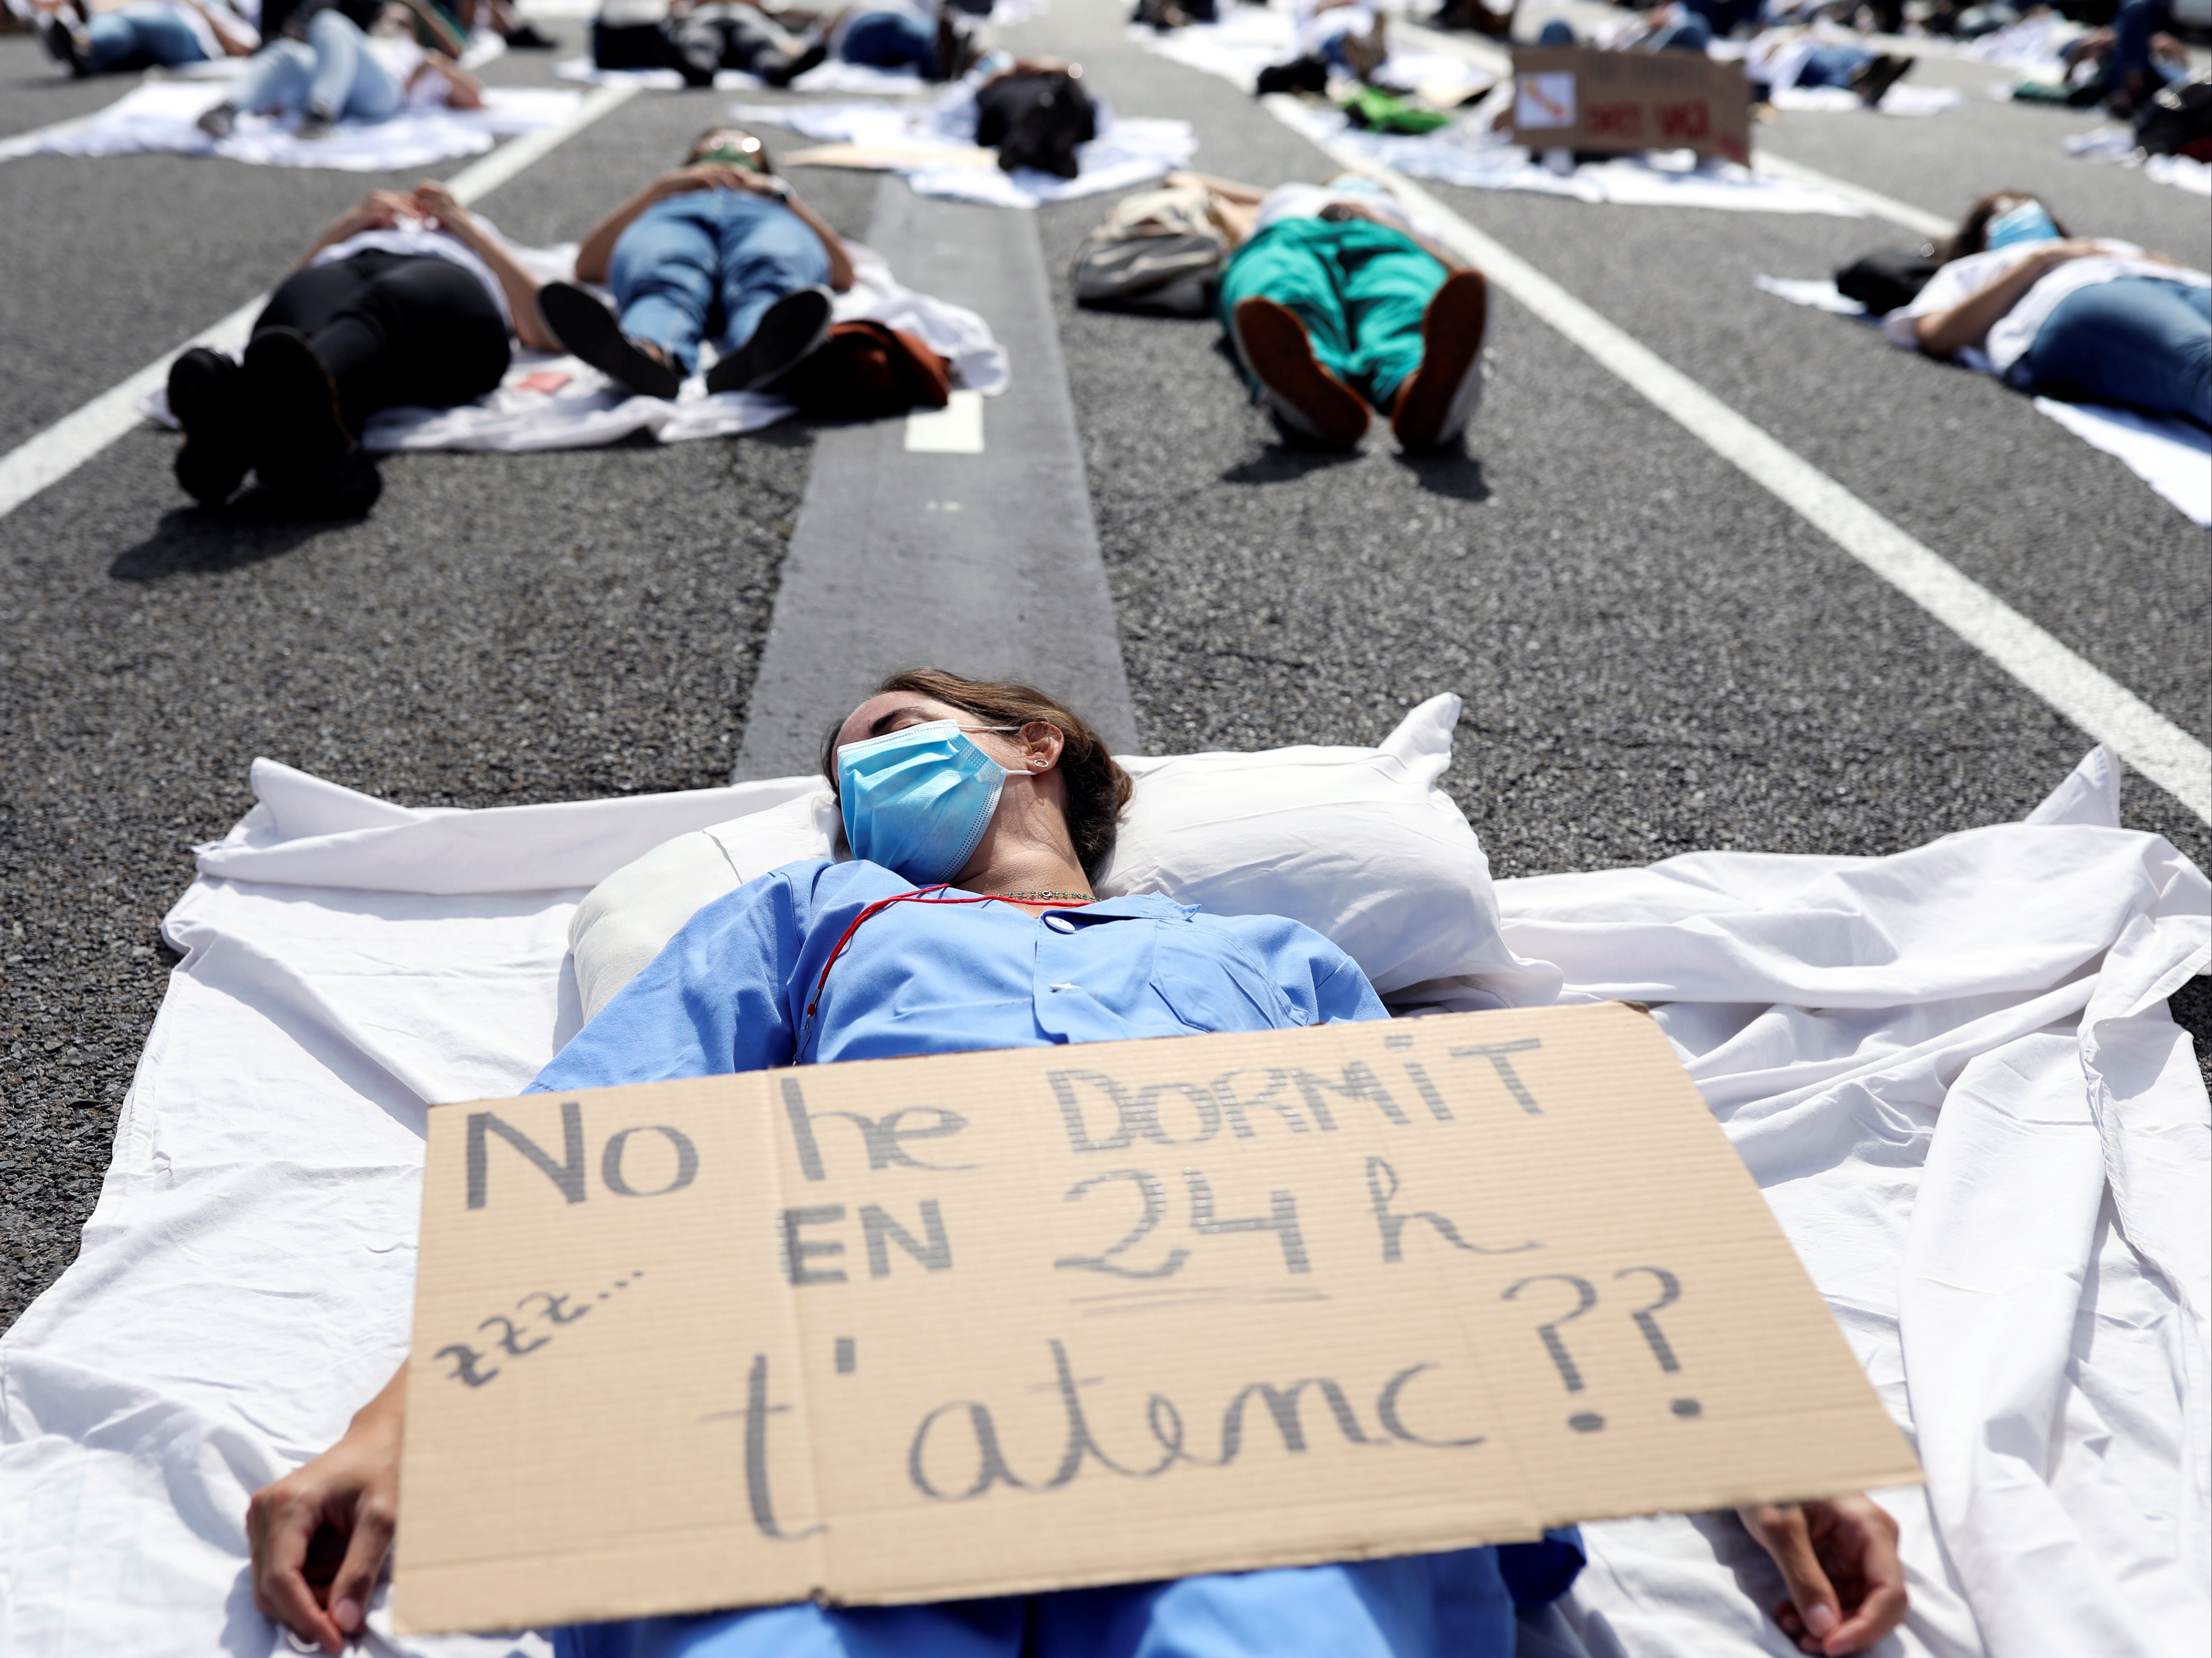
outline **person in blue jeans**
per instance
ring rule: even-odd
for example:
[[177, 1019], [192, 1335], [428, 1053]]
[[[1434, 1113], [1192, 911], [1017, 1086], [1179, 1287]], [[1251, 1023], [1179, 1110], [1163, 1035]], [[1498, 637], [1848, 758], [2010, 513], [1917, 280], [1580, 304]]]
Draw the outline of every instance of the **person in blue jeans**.
[[69, 0], [33, 0], [40, 39], [52, 58], [78, 76], [184, 64], [251, 54], [259, 41], [252, 27], [217, 0], [137, 0], [110, 9], [87, 9]]
[[1884, 319], [1892, 341], [1941, 357], [1978, 351], [1988, 368], [2017, 388], [2065, 400], [2117, 405], [2212, 426], [2212, 277], [2122, 241], [2071, 237], [2039, 199], [2021, 191], [1995, 191], [1976, 204], [1949, 245], [1947, 259], [1911, 304]]
[[848, 9], [832, 27], [830, 39], [832, 49], [842, 61], [888, 70], [915, 69], [926, 79], [945, 79], [960, 70], [949, 67], [944, 59], [957, 54], [949, 22], [917, 0], [866, 0]]
[[718, 319], [720, 354], [705, 377], [710, 393], [758, 389], [781, 378], [828, 337], [834, 295], [851, 288], [853, 264], [839, 236], [777, 176], [758, 137], [739, 128], [713, 128], [695, 139], [683, 167], [656, 179], [593, 228], [578, 249], [576, 282], [603, 284], [613, 292], [614, 310], [576, 283], [551, 282], [539, 291], [544, 320], [568, 350], [634, 391], [672, 399], [699, 364], [702, 343]]
[[199, 129], [219, 141], [230, 136], [240, 112], [264, 114], [299, 112], [296, 137], [310, 140], [321, 137], [341, 118], [374, 124], [392, 118], [422, 82], [434, 82], [448, 106], [471, 109], [482, 106], [481, 85], [444, 52], [428, 52], [406, 38], [366, 36], [357, 22], [333, 6], [308, 14], [295, 36], [289, 21], [286, 33], [258, 52], [234, 81], [228, 96], [198, 118]]

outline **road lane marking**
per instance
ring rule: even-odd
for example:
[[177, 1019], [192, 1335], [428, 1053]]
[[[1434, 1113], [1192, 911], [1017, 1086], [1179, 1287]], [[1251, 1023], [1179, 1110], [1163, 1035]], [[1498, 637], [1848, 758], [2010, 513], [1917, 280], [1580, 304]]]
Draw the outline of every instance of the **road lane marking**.
[[903, 446], [908, 452], [956, 453], [975, 454], [984, 452], [983, 399], [980, 392], [965, 390], [951, 391], [947, 406], [941, 410], [915, 410], [907, 416]]
[[1753, 170], [1831, 191], [1900, 227], [1939, 242], [1951, 237], [1956, 222], [1886, 195], [1768, 151], [1754, 151]]
[[1323, 142], [1320, 147], [1344, 168], [1380, 178], [1434, 222], [1441, 241], [1484, 270], [1488, 278], [1879, 575], [1909, 597], [2094, 738], [2109, 744], [2136, 768], [2212, 823], [2212, 750], [1747, 419], [1411, 180], [1344, 147]]
[[[252, 323], [270, 297], [264, 293], [0, 457], [0, 518], [70, 472], [144, 422], [137, 406], [143, 397], [165, 385], [170, 366], [181, 353], [195, 346], [235, 353], [244, 347]], [[447, 185], [465, 204], [484, 197], [635, 94], [637, 87], [627, 84], [594, 88], [570, 116], [555, 126], [517, 137], [454, 175]]]

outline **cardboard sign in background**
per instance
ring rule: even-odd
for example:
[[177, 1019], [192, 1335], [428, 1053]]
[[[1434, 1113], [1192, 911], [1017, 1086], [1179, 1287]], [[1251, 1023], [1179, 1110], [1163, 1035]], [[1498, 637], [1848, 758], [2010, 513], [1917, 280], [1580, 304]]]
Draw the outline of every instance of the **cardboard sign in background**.
[[1683, 52], [1613, 52], [1579, 46], [1517, 48], [1512, 53], [1515, 85], [1513, 132], [1515, 142], [1534, 150], [1559, 149], [1607, 154], [1686, 149], [1748, 165], [1751, 153], [1748, 87], [1740, 65]]
[[1915, 1466], [1741, 1163], [1650, 1019], [1611, 1005], [860, 1063], [437, 1108], [431, 1117], [397, 1562], [398, 1614], [412, 1631], [512, 1627], [805, 1599], [888, 1603], [1523, 1540], [1567, 1520], [1799, 1497], [1917, 1479]]

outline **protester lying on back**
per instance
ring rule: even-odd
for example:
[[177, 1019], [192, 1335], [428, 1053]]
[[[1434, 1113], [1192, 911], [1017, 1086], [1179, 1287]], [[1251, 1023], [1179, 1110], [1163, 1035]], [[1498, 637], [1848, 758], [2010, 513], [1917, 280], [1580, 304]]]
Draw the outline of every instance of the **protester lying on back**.
[[[370, 15], [371, 34], [353, 13], [362, 8], [309, 0], [285, 14], [280, 28], [240, 71], [224, 100], [200, 116], [198, 126], [217, 140], [229, 137], [239, 112], [265, 114], [298, 113], [297, 137], [319, 139], [340, 119], [374, 123], [390, 119], [410, 101], [468, 109], [482, 107], [482, 84], [458, 65], [465, 43], [445, 19], [422, 0], [392, 4]], [[419, 27], [441, 44], [427, 48], [416, 39]]]
[[[787, 864], [706, 904], [587, 1023], [530, 1086], [533, 1093], [856, 1060], [1308, 1026], [1389, 1017], [1358, 965], [1320, 933], [1279, 916], [1216, 916], [1156, 894], [1097, 900], [1091, 882], [1109, 855], [1133, 785], [1088, 722], [1038, 690], [924, 669], [893, 677], [842, 720], [823, 756], [853, 858]], [[1536, 1543], [889, 1609], [793, 1606], [562, 1627], [550, 1632], [556, 1658], [1513, 1658], [1516, 1606], [1540, 1606], [1566, 1590], [1582, 1562], [1578, 1536], [1565, 1531]], [[392, 1541], [406, 1399], [404, 1366], [329, 1451], [254, 1494], [248, 1517], [256, 1606], [333, 1655], [357, 1632]], [[1807, 1653], [1863, 1652], [1903, 1621], [1907, 1604], [1894, 1521], [1866, 1497], [1744, 1510], [1743, 1521], [1780, 1567], [1790, 1596], [1775, 1615]], [[335, 1573], [307, 1576], [307, 1559], [342, 1557]]]
[[51, 57], [76, 76], [163, 68], [251, 55], [261, 42], [252, 24], [221, 0], [30, 0], [39, 38]]
[[605, 70], [674, 66], [690, 86], [708, 87], [720, 70], [734, 70], [754, 75], [769, 85], [781, 88], [830, 58], [894, 71], [911, 70], [929, 82], [957, 79], [973, 64], [975, 53], [970, 35], [955, 25], [952, 8], [935, 0], [866, 0], [821, 10], [757, 4], [754, 0], [672, 0], [665, 18], [654, 24], [615, 25], [605, 15], [594, 33], [595, 60]]
[[238, 491], [249, 469], [278, 501], [302, 514], [349, 515], [367, 510], [380, 486], [357, 441], [368, 416], [385, 407], [464, 404], [496, 388], [510, 362], [510, 336], [531, 349], [558, 349], [538, 314], [535, 282], [493, 228], [465, 209], [442, 184], [423, 182], [410, 195], [377, 190], [327, 228], [274, 293], [255, 324], [242, 362], [203, 347], [188, 349], [170, 368], [168, 406], [186, 435], [175, 463], [179, 482], [203, 506], [220, 506]]
[[1186, 172], [1168, 175], [1170, 187], [1194, 186], [1206, 191], [1212, 216], [1236, 248], [1221, 273], [1215, 308], [1246, 378], [1280, 430], [1295, 440], [1340, 448], [1355, 447], [1368, 429], [1370, 409], [1389, 414], [1396, 440], [1410, 452], [1431, 451], [1456, 441], [1481, 399], [1483, 381], [1481, 351], [1486, 325], [1486, 281], [1483, 275], [1416, 231], [1402, 203], [1382, 185], [1361, 175], [1344, 173], [1325, 186], [1294, 183], [1269, 191]]
[[1974, 206], [1948, 246], [1944, 263], [1911, 302], [1885, 317], [1883, 326], [1893, 343], [1938, 356], [1961, 356], [2021, 389], [2063, 399], [2117, 404], [2212, 425], [2212, 276], [2121, 240], [2071, 238], [2039, 201], [2025, 191], [2005, 191], [1985, 197]]
[[785, 375], [829, 337], [834, 293], [848, 291], [854, 279], [851, 261], [839, 236], [777, 176], [760, 139], [740, 128], [716, 126], [695, 139], [682, 167], [652, 181], [592, 229], [578, 249], [576, 282], [606, 284], [614, 295], [614, 310], [575, 283], [550, 282], [538, 296], [544, 319], [564, 348], [635, 391], [671, 399], [697, 367], [701, 345], [718, 302], [723, 320], [720, 355], [706, 375], [709, 392], [764, 389]]

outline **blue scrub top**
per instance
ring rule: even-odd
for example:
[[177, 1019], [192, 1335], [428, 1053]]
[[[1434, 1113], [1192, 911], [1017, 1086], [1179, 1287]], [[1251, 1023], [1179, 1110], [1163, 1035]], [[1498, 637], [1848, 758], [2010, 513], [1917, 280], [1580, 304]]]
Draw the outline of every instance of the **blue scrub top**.
[[1037, 914], [1012, 902], [951, 903], [925, 898], [889, 905], [857, 928], [822, 989], [811, 1023], [805, 1014], [831, 953], [869, 904], [914, 890], [913, 884], [872, 863], [805, 860], [757, 878], [701, 909], [633, 981], [607, 1003], [531, 1086], [535, 1092], [688, 1078], [792, 1065], [1198, 1033], [1278, 1029], [1388, 1016], [1364, 975], [1340, 950], [1303, 924], [1275, 917], [1218, 917], [1157, 896], [1131, 896]]
[[[1311, 928], [1279, 917], [1217, 917], [1158, 896], [1130, 896], [1038, 914], [1010, 902], [898, 902], [854, 924], [871, 904], [915, 889], [878, 865], [809, 860], [762, 876], [702, 908], [542, 1072], [529, 1091], [568, 1090], [812, 1063], [1141, 1037], [1287, 1028], [1389, 1016], [1358, 965]], [[556, 1658], [1512, 1658], [1515, 1606], [1557, 1594], [1581, 1562], [1568, 1534], [1548, 1543], [934, 1606], [841, 1609], [805, 1604], [744, 1612], [628, 1620], [554, 1631]]]

